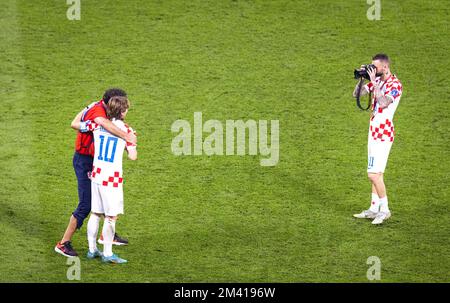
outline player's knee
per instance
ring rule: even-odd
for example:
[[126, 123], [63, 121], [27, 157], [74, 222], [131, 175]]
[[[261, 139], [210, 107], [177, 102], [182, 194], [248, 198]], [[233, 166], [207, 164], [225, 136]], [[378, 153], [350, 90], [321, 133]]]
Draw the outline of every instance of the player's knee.
[[375, 173], [368, 173], [368, 177], [371, 182], [374, 183], [378, 182], [380, 178], [381, 174]]
[[88, 217], [90, 213], [90, 209], [84, 208], [81, 208], [77, 209], [76, 213], [77, 213], [79, 218], [83, 220]]
[[105, 216], [105, 219], [109, 221], [114, 222], [117, 220], [117, 216]]
[[79, 205], [78, 207], [72, 214], [77, 220], [77, 228], [80, 229], [83, 224], [84, 220], [89, 216], [90, 212], [90, 206], [89, 208], [85, 207]]

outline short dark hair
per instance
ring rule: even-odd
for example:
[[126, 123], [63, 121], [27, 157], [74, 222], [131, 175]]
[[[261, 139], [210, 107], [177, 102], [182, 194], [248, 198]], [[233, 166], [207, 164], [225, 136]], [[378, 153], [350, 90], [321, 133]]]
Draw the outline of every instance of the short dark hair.
[[388, 62], [386, 63], [390, 64], [390, 60], [389, 56], [383, 53], [380, 53], [373, 56], [372, 60], [378, 60]]
[[102, 100], [106, 103], [104, 104], [108, 104], [109, 100], [113, 97], [118, 96], [123, 97], [127, 97], [127, 95], [125, 91], [119, 88], [111, 88], [106, 90], [103, 96], [103, 98]]

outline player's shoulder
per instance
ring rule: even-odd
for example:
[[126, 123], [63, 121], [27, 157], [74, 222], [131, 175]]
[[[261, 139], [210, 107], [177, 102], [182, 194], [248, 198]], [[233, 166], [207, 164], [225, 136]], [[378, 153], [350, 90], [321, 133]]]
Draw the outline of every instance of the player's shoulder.
[[101, 100], [97, 102], [96, 102], [92, 108], [93, 108], [93, 110], [97, 111], [106, 112], [106, 110], [104, 102]]
[[85, 115], [85, 120], [96, 118], [96, 117], [101, 116], [106, 117], [106, 112], [103, 101], [102, 100], [91, 103], [86, 109], [84, 117]]
[[123, 120], [117, 119], [111, 119], [112, 123], [116, 125], [119, 128], [125, 132], [129, 132], [133, 131]]
[[402, 92], [403, 87], [401, 81], [398, 79], [396, 75], [392, 75], [388, 81], [386, 87], [388, 90], [393, 91], [397, 91]]
[[123, 130], [126, 129], [125, 124], [122, 120], [116, 119], [114, 118], [111, 120], [113, 124], [114, 124], [118, 127]]
[[394, 85], [399, 85], [401, 86], [402, 84], [399, 78], [395, 75], [393, 75], [390, 80], [391, 84]]
[[133, 128], [131, 127], [126, 123], [124, 123], [124, 125], [126, 129], [127, 133], [135, 132]]

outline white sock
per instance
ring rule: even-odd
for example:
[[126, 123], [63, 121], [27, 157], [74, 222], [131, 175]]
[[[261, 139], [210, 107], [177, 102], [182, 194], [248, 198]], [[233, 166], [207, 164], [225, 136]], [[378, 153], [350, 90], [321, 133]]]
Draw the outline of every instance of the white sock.
[[385, 197], [381, 198], [380, 199], [380, 211], [383, 212], [388, 212], [390, 211], [388, 205], [388, 200], [386, 195]]
[[99, 225], [100, 220], [101, 218], [95, 214], [91, 214], [87, 225], [87, 236], [88, 240], [89, 250], [92, 253], [96, 251], [97, 249], [96, 243]]
[[112, 256], [112, 245], [114, 237], [115, 231], [115, 223], [116, 221], [110, 218], [105, 218], [102, 232], [104, 244], [103, 242], [103, 255], [106, 257]]
[[372, 193], [372, 196], [371, 205], [369, 209], [371, 211], [377, 213], [379, 212], [380, 202], [380, 200], [377, 194], [376, 193]]

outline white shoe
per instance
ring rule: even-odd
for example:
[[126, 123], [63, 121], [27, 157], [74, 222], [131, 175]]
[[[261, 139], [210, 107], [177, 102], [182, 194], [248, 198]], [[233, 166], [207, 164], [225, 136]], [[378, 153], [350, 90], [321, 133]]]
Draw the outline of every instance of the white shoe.
[[382, 224], [383, 222], [391, 217], [391, 212], [389, 211], [387, 212], [379, 212], [376, 217], [372, 222], [372, 224], [377, 225]]
[[370, 210], [365, 210], [358, 214], [354, 214], [353, 217], [358, 218], [365, 219], [363, 218], [372, 219], [376, 218], [378, 213], [376, 213]]

